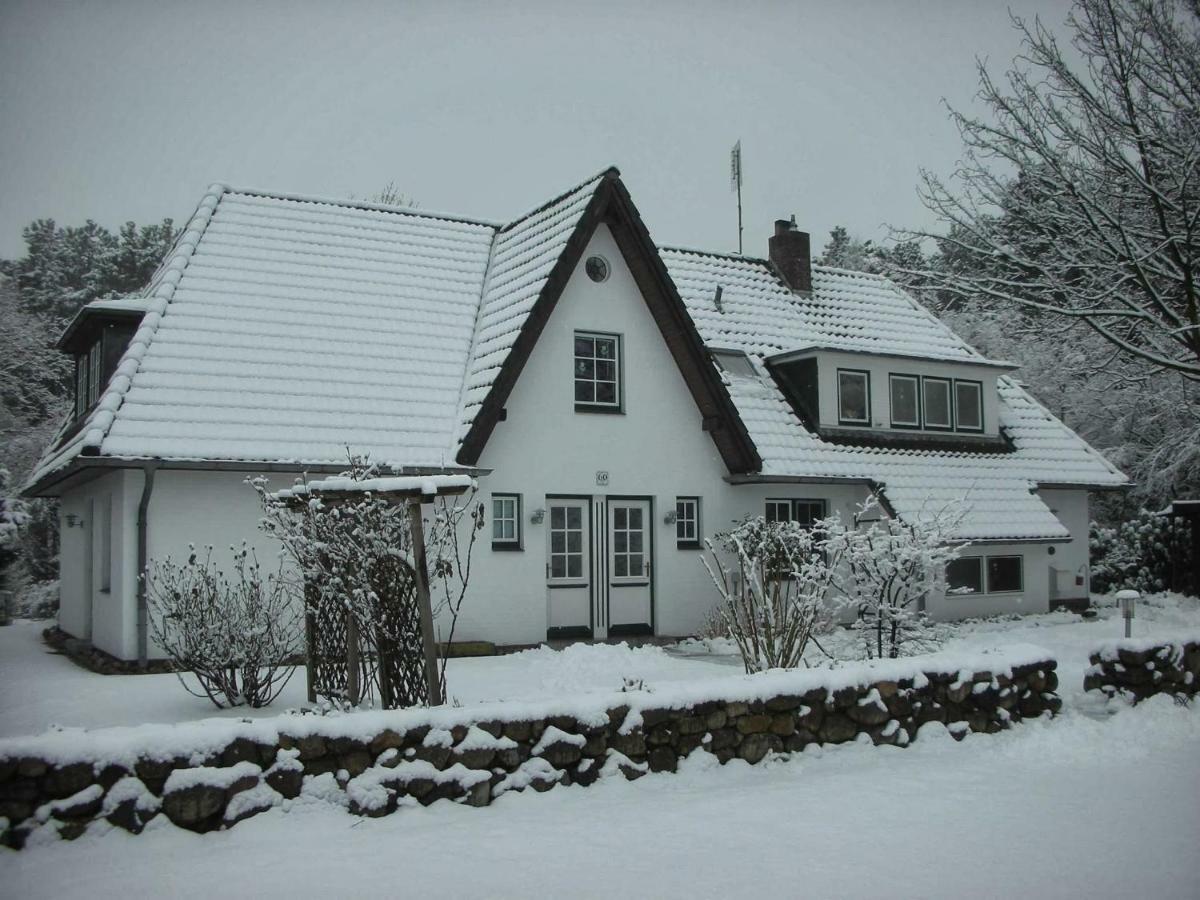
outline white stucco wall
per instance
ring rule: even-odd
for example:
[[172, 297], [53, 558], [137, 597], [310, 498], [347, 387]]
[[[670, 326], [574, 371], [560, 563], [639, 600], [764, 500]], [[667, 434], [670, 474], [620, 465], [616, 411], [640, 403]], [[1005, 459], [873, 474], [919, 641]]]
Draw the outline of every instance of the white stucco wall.
[[[547, 614], [546, 551], [548, 523], [531, 524], [531, 512], [546, 507], [546, 495], [585, 495], [597, 503], [610, 496], [652, 497], [654, 609], [655, 629], [658, 634], [686, 635], [699, 629], [717, 599], [697, 549], [676, 549], [675, 526], [663, 522], [678, 496], [701, 496], [701, 536], [710, 536], [744, 515], [762, 513], [765, 498], [822, 498], [846, 513], [866, 492], [861, 485], [760, 485], [732, 487], [723, 480], [727, 472], [682, 377], [607, 227], [600, 227], [583, 257], [598, 253], [610, 262], [612, 273], [604, 283], [591, 283], [581, 265], [570, 279], [507, 403], [507, 418], [496, 426], [478, 464], [494, 471], [482, 484], [480, 497], [489, 503], [492, 492], [521, 494], [523, 506], [524, 551], [492, 551], [489, 529], [479, 547], [474, 591], [464, 606], [457, 636], [507, 643], [531, 643], [545, 639]], [[573, 340], [576, 330], [620, 334], [624, 361], [624, 413], [619, 415], [575, 412], [573, 392]], [[597, 472], [608, 472], [608, 486], [597, 486]]]
[[[115, 656], [129, 658], [137, 654], [133, 635], [136, 612], [136, 518], [141, 486], [141, 474], [130, 470], [112, 470], [65, 495], [60, 505], [60, 595], [59, 626], [70, 635], [92, 641], [95, 646]], [[109, 586], [105, 590], [102, 580], [105, 546], [104, 529], [111, 529]], [[75, 516], [77, 524], [67, 528], [68, 516]]]

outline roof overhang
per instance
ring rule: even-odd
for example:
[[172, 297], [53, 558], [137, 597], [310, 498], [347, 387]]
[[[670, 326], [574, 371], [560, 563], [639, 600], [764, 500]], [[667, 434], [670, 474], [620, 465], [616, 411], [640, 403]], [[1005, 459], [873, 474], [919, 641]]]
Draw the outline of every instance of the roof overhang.
[[[118, 469], [142, 469], [152, 465], [159, 471], [197, 471], [263, 473], [305, 473], [334, 476], [340, 475], [347, 470], [347, 463], [307, 463], [300, 461], [256, 460], [207, 460], [167, 459], [144, 457], [116, 457], [80, 455], [61, 468], [48, 473], [36, 482], [24, 488], [20, 494], [26, 498], [43, 497], [57, 497], [110, 471]], [[444, 467], [430, 466], [380, 466], [382, 470], [393, 476], [466, 475], [475, 478], [490, 474], [492, 470], [475, 467], [453, 465]]]
[[123, 304], [119, 301], [102, 302], [94, 301], [79, 310], [60, 336], [56, 344], [57, 349], [69, 353], [74, 353], [86, 346], [88, 337], [96, 330], [107, 324], [121, 324], [126, 323], [134, 325], [140, 322], [146, 311], [144, 301]]
[[839, 353], [859, 356], [978, 367], [1007, 372], [1014, 371], [1019, 368], [1018, 364], [1007, 361], [999, 361], [977, 358], [939, 357], [915, 354], [879, 353], [873, 351], [825, 345], [813, 345], [808, 347], [785, 351], [765, 357], [767, 364], [778, 365], [809, 358], [826, 353]]

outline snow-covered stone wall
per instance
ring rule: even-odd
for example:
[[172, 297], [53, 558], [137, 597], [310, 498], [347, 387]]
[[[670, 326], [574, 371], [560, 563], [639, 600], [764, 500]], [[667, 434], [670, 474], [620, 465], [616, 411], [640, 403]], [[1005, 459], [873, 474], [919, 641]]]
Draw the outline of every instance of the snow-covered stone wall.
[[1160, 692], [1186, 698], [1194, 697], [1200, 689], [1200, 633], [1189, 638], [1174, 640], [1136, 638], [1106, 642], [1090, 654], [1091, 665], [1085, 674], [1084, 690], [1099, 690], [1110, 696], [1124, 695], [1137, 702]]
[[289, 715], [257, 720], [217, 720], [179, 725], [63, 731], [0, 741], [0, 833], [4, 843], [19, 849], [31, 838], [77, 837], [93, 824], [139, 832], [149, 820], [161, 814], [177, 826], [203, 832], [231, 826], [255, 813], [289, 805], [301, 796], [335, 803], [358, 815], [377, 816], [442, 799], [483, 807], [510, 790], [547, 790], [559, 784], [589, 785], [617, 774], [631, 781], [649, 772], [674, 772], [681, 759], [695, 752], [710, 753], [723, 763], [738, 759], [754, 765], [771, 755], [798, 752], [809, 746], [852, 742], [905, 747], [926, 728], [947, 729], [954, 737], [1002, 731], [1018, 720], [1058, 712], [1056, 662], [1038, 647], [1016, 646], [989, 654], [947, 654], [871, 663], [834, 670], [780, 671], [609, 694], [591, 694], [534, 703], [502, 703], [330, 716]]

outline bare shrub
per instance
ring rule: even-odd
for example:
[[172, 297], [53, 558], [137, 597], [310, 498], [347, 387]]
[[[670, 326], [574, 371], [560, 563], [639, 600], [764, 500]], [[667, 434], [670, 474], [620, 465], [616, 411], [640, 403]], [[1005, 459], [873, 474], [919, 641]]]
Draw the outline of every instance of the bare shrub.
[[[762, 516], [744, 520], [730, 531], [716, 535], [719, 552], [711, 541], [706, 541], [708, 552], [703, 561], [722, 599], [718, 606], [724, 627], [737, 646], [747, 674], [773, 668], [795, 668], [802, 664], [804, 651], [820, 619], [822, 601], [830, 587], [832, 571], [821, 533], [794, 522], [766, 522]], [[732, 558], [732, 566], [723, 564], [722, 558]]]
[[[174, 662], [181, 682], [191, 694], [208, 697], [218, 708], [243, 706], [262, 707], [273, 701], [295, 671], [292, 661], [299, 649], [301, 604], [281, 570], [264, 578], [257, 560], [244, 544], [234, 555], [233, 577], [229, 577], [213, 563], [211, 546], [202, 560], [193, 548], [187, 560], [179, 565], [170, 558], [152, 563], [145, 574], [148, 599], [152, 613], [150, 624], [154, 640]], [[184, 671], [192, 674], [200, 685], [200, 692], [193, 688], [183, 676]]]

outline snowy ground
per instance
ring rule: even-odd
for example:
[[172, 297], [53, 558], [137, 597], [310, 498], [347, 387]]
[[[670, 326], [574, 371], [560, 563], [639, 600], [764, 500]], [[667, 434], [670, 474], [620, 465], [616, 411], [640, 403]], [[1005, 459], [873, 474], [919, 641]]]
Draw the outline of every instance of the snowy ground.
[[[303, 672], [298, 672], [279, 699], [269, 709], [217, 711], [207, 699], [187, 695], [174, 675], [97, 676], [51, 650], [39, 639], [44, 623], [19, 622], [0, 630], [0, 737], [37, 733], [53, 725], [91, 727], [194, 720], [218, 715], [238, 717], [275, 714], [306, 703]], [[462, 704], [503, 699], [531, 699], [575, 693], [620, 690], [625, 679], [640, 680], [649, 686], [659, 683], [742, 673], [741, 663], [727, 642], [716, 645], [692, 641], [673, 651], [650, 646], [632, 649], [624, 645], [573, 646], [561, 652], [543, 648], [507, 656], [451, 660], [448, 678], [450, 695]], [[1016, 642], [1042, 646], [1059, 660], [1060, 691], [1069, 704], [1072, 692], [1081, 692], [1088, 649], [1098, 641], [1123, 635], [1123, 624], [1112, 604], [1098, 597], [1099, 618], [1089, 621], [1067, 612], [951, 625], [947, 649], [983, 649]], [[1170, 595], [1147, 600], [1139, 608], [1134, 630], [1136, 636], [1166, 636], [1200, 629], [1200, 601]], [[847, 631], [822, 639], [827, 647], [852, 639]], [[819, 664], [820, 654], [810, 647], [810, 659]]]
[[843, 745], [752, 768], [737, 760], [722, 768], [703, 752], [690, 757], [681, 773], [503, 797], [483, 810], [442, 803], [376, 820], [360, 820], [328, 806], [299, 804], [260, 815], [228, 831], [198, 837], [157, 820], [138, 838], [99, 826], [71, 845], [63, 842], [0, 854], [0, 894], [15, 897], [237, 897], [276, 898], [360, 896], [481, 897], [865, 897], [1196, 898], [1200, 881], [1200, 760], [1200, 706], [1185, 708], [1159, 698], [1099, 719], [1069, 708], [1057, 720], [1030, 722], [998, 736], [971, 735], [960, 744], [928, 726], [908, 750]]
[[[287, 897], [363, 895], [463, 896], [846, 897], [1200, 897], [1200, 703], [1186, 709], [1160, 697], [1132, 709], [1083, 697], [1080, 688], [1087, 646], [1123, 632], [1108, 609], [1092, 623], [1067, 613], [956, 626], [950, 646], [980, 648], [1015, 642], [1038, 643], [1059, 657], [1065, 711], [1057, 719], [1024, 723], [1006, 733], [953, 742], [940, 726], [926, 727], [910, 749], [851, 746], [819, 748], [753, 768], [737, 760], [722, 768], [703, 752], [687, 760], [681, 773], [503, 797], [484, 810], [443, 803], [377, 820], [360, 820], [322, 804], [298, 802], [242, 823], [234, 831], [196, 836], [157, 820], [138, 838], [98, 825], [80, 840], [0, 853], [0, 896], [184, 896]], [[90, 676], [61, 658], [43, 654], [31, 625], [0, 630], [0, 721], [10, 734], [10, 716], [28, 733], [52, 721], [92, 725], [104, 721], [176, 720], [202, 714], [167, 676]], [[692, 644], [690, 652], [598, 647], [453, 662], [451, 692], [466, 701], [613, 688], [626, 676], [658, 682], [741, 670], [730, 657]], [[1134, 634], [1165, 636], [1200, 626], [1200, 602], [1174, 598], [1142, 605]]]

